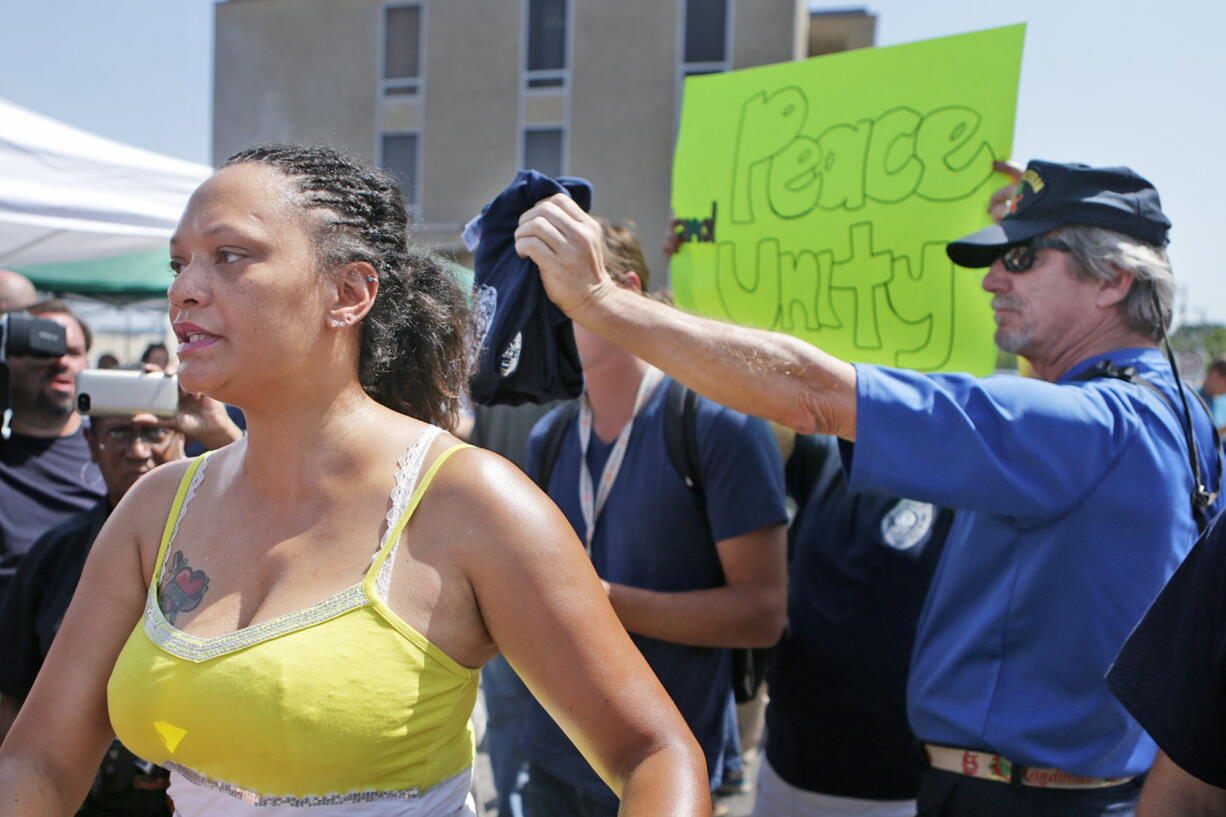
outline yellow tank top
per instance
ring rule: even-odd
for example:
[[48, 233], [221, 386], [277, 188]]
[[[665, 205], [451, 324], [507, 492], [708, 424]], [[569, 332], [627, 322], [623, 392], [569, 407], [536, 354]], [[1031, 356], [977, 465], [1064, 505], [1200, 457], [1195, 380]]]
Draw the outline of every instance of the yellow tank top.
[[170, 768], [196, 784], [252, 804], [297, 806], [412, 798], [472, 767], [475, 740], [468, 724], [477, 691], [478, 671], [457, 663], [388, 608], [387, 595], [396, 547], [408, 520], [440, 467], [459, 445], [443, 453], [418, 482], [421, 463], [438, 430], [424, 432], [400, 461], [386, 534], [362, 582], [308, 607], [214, 638], [199, 638], [178, 630], [165, 619], [158, 602], [158, 580], [183, 511], [204, 474], [207, 456], [197, 459], [185, 473], [167, 519], [142, 618], [119, 655], [107, 687], [110, 717], [118, 738], [137, 755]]

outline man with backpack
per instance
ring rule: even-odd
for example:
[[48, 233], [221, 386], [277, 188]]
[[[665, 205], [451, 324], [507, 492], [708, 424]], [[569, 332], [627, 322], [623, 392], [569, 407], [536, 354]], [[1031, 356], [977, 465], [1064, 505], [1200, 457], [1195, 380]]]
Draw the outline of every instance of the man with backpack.
[[[577, 326], [576, 337], [586, 381], [584, 396], [553, 411], [536, 426], [529, 445], [529, 472], [559, 505], [586, 546], [617, 613], [685, 717], [706, 753], [712, 788], [719, 786], [732, 689], [730, 648], [768, 647], [780, 638], [786, 616], [786, 523], [781, 458], [768, 424], [698, 397], [620, 348]], [[618, 807], [616, 798], [546, 713], [534, 702], [527, 715], [523, 738], [530, 771], [523, 794], [525, 817], [614, 816]], [[642, 294], [649, 274], [637, 243], [627, 229], [602, 222], [606, 268], [620, 286]]]

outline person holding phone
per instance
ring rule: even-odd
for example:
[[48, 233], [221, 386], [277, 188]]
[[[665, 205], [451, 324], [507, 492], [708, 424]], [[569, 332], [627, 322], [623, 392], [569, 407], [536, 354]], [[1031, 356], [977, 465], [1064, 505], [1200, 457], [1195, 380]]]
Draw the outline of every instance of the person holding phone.
[[676, 709], [629, 639], [565, 518], [523, 474], [496, 455], [460, 445], [450, 434], [468, 376], [471, 330], [463, 293], [434, 254], [408, 244], [404, 201], [390, 176], [363, 168], [330, 149], [268, 146], [237, 153], [193, 194], [170, 245], [174, 281], [168, 292], [184, 388], [244, 409], [248, 436], [207, 456], [168, 464], [144, 477], [120, 503], [101, 531], [47, 661], [0, 753], [0, 816], [67, 815], [79, 802], [112, 731], [135, 753], [172, 769], [170, 793], [179, 815], [473, 815], [469, 790], [475, 746], [468, 724], [480, 666], [500, 650], [622, 800], [622, 815], [706, 816], [710, 808], [703, 757]]

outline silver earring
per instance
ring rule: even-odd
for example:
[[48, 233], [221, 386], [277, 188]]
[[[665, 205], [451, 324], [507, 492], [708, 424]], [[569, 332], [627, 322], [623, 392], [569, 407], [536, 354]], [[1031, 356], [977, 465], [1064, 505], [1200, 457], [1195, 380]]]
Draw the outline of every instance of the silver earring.
[[330, 326], [338, 328], [346, 326], [346, 321], [338, 319], [330, 319]]
[[377, 276], [367, 276], [366, 278], [367, 282], [374, 282], [378, 281]]

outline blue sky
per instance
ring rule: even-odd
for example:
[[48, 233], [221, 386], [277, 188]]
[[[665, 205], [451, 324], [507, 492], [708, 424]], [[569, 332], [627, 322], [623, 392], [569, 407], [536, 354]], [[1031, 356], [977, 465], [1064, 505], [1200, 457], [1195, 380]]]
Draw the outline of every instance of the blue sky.
[[[1028, 23], [1014, 157], [1129, 165], [1156, 184], [1173, 224], [1171, 254], [1177, 276], [1185, 286], [1183, 305], [1188, 319], [1226, 322], [1226, 283], [1217, 236], [1226, 232], [1218, 194], [1226, 188], [1221, 155], [1226, 136], [1226, 58], [1220, 42], [1226, 27], [1226, 4], [1204, 0], [1035, 0], [1012, 4], [973, 3], [968, 0], [879, 0], [863, 4], [878, 17], [878, 45], [889, 45], [1019, 22]], [[195, 161], [209, 161], [213, 0], [47, 0], [40, 2], [5, 1], [0, 17], [5, 43], [0, 52], [0, 97], [102, 135]], [[814, 8], [847, 8], [850, 3], [813, 3]]]

